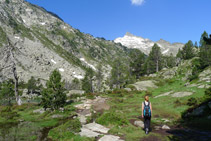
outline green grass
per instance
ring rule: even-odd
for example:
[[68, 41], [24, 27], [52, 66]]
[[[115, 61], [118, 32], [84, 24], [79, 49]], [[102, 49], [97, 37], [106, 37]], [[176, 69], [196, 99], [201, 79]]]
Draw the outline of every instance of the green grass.
[[[183, 85], [187, 82], [182, 81], [180, 77], [175, 78], [170, 80], [158, 80], [164, 84], [155, 89], [149, 89], [148, 92], [122, 92], [117, 91], [112, 93], [112, 92], [102, 96], [109, 97], [110, 100], [109, 103], [113, 112], [120, 113], [124, 116], [124, 120], [128, 120], [128, 124], [122, 125], [116, 125], [113, 120], [106, 116], [106, 112], [111, 112], [111, 110], [105, 112], [102, 116], [98, 117], [97, 121], [102, 120], [101, 124], [111, 127], [110, 133], [121, 136], [124, 136], [126, 140], [130, 141], [131, 140], [139, 140], [142, 138], [146, 137], [146, 136], [141, 128], [136, 127], [129, 122], [132, 119], [136, 120], [140, 120], [141, 112], [141, 105], [144, 100], [144, 95], [147, 93], [151, 93], [150, 100], [152, 104], [152, 125], [161, 125], [166, 124], [172, 126], [179, 124], [179, 120], [181, 119], [181, 114], [185, 111], [191, 107], [187, 105], [188, 99], [192, 97], [199, 99], [203, 97], [205, 89], [201, 89], [194, 87], [188, 88]], [[193, 95], [180, 98], [175, 98], [170, 96], [166, 96], [155, 98], [154, 97], [164, 93], [169, 92], [169, 91], [178, 92], [193, 92]], [[155, 133], [150, 133], [150, 135], [160, 138], [160, 135]], [[165, 124], [163, 118], [171, 120]], [[163, 140], [168, 140], [168, 138], [164, 136]], [[102, 118], [104, 116], [107, 118]]]

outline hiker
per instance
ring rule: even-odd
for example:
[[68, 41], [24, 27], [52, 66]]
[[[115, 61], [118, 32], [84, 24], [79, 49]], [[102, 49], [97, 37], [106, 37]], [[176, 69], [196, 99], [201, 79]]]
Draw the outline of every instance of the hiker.
[[150, 129], [150, 124], [152, 112], [152, 107], [150, 102], [149, 101], [149, 97], [147, 96], [145, 96], [145, 100], [142, 104], [142, 118], [144, 118], [144, 129], [146, 134], [148, 134]]

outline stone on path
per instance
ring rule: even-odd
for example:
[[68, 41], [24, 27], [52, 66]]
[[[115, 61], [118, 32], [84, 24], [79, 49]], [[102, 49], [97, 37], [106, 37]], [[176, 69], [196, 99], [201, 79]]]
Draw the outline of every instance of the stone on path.
[[82, 128], [80, 134], [79, 132], [80, 136], [91, 137], [98, 137], [100, 134], [101, 136], [101, 134], [85, 128]]
[[83, 124], [86, 124], [86, 120], [87, 118], [83, 115], [78, 115], [79, 119], [79, 120], [83, 126]]
[[145, 128], [144, 127], [144, 122], [142, 121], [135, 121], [134, 124], [135, 125], [139, 127]]
[[164, 96], [167, 96], [171, 94], [172, 93], [174, 92], [172, 91], [168, 92], [167, 92], [163, 94], [159, 95], [154, 98], [156, 98]]
[[120, 137], [112, 135], [107, 135], [103, 136], [103, 137], [98, 140], [100, 141], [124, 141], [120, 139]]
[[83, 125], [83, 129], [84, 128], [97, 132], [104, 133], [104, 134], [108, 133], [109, 129], [110, 128], [107, 128], [99, 124], [95, 123], [88, 123], [90, 124]]
[[173, 97], [182, 97], [189, 96], [193, 94], [193, 92], [177, 92], [171, 95]]
[[164, 126], [163, 124], [162, 129], [167, 130], [171, 129], [170, 128], [169, 126], [165, 125]]

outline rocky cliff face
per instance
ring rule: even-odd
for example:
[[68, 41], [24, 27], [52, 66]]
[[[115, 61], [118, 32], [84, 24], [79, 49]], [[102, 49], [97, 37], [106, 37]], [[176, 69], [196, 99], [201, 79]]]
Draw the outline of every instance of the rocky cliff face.
[[[88, 34], [85, 34], [65, 23], [57, 15], [47, 11], [46, 10], [35, 5], [33, 5], [23, 0], [0, 0], [0, 60], [1, 68], [4, 61], [5, 49], [8, 44], [7, 39], [8, 37], [15, 46], [15, 57], [17, 64], [17, 71], [20, 80], [27, 81], [32, 76], [46, 80], [48, 79], [50, 73], [55, 69], [57, 69], [61, 72], [63, 79], [70, 82], [75, 78], [83, 79], [87, 69], [89, 67], [96, 71], [97, 71], [97, 65], [102, 63], [105, 78], [106, 80], [112, 68], [112, 60], [118, 57], [123, 61], [127, 61], [127, 49], [124, 47], [111, 41], [107, 41], [102, 39], [96, 38]], [[2, 70], [0, 73], [0, 79], [1, 81], [12, 76], [7, 69], [7, 71]]]
[[172, 53], [174, 55], [176, 55], [180, 47], [181, 48], [185, 45], [181, 43], [174, 43], [172, 44], [166, 41], [161, 39], [160, 41], [154, 42], [148, 39], [144, 39], [144, 38], [133, 35], [130, 33], [125, 33], [127, 34], [123, 37], [118, 38], [114, 40], [114, 42], [119, 43], [120, 43], [125, 46], [129, 48], [135, 48], [139, 49], [143, 52], [148, 55], [150, 53], [152, 46], [156, 43], [157, 43], [161, 50], [164, 55], [170, 55]]

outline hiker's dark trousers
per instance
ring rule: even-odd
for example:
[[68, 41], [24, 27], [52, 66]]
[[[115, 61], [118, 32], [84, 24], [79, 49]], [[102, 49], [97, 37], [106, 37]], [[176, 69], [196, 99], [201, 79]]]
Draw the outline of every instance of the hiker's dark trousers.
[[151, 117], [144, 117], [144, 128], [146, 131], [146, 128], [150, 129], [150, 125]]

